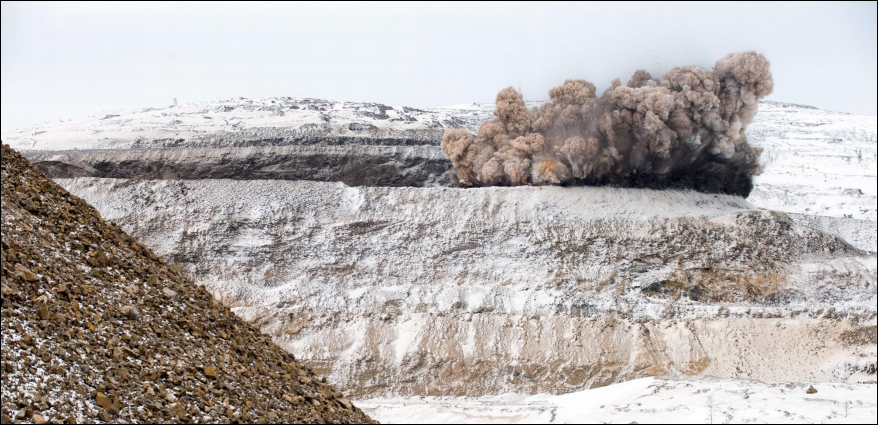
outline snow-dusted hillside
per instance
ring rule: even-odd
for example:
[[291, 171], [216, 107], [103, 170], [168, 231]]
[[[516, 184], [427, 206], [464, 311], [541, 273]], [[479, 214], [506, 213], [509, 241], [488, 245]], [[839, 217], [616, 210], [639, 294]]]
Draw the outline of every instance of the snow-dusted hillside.
[[427, 111], [405, 107], [394, 107], [372, 103], [337, 102], [324, 100], [283, 98], [251, 99], [238, 98], [229, 100], [189, 104], [155, 109], [151, 108], [122, 111], [105, 116], [43, 124], [3, 134], [3, 139], [17, 149], [67, 150], [72, 149], [124, 149], [138, 147], [198, 146], [219, 143], [226, 146], [262, 140], [298, 139], [314, 136], [341, 136], [366, 138], [407, 136], [433, 139], [447, 127], [466, 126], [469, 122], [456, 117], [453, 112]]
[[756, 185], [748, 200], [762, 208], [787, 212], [797, 222], [837, 234], [862, 249], [876, 252], [876, 220], [878, 196], [876, 163], [876, 118], [824, 111], [803, 106], [769, 102], [763, 102], [755, 120], [746, 130], [752, 144], [765, 148], [761, 161], [765, 164], [765, 172], [756, 179]]
[[[420, 140], [424, 144], [436, 144], [444, 129], [462, 127], [475, 132], [481, 122], [492, 117], [493, 104], [467, 104], [430, 109], [386, 105], [375, 103], [341, 102], [318, 99], [283, 98], [249, 99], [242, 98], [196, 103], [160, 108], [149, 108], [120, 111], [107, 115], [33, 125], [25, 128], [10, 130], [2, 135], [4, 141], [19, 150], [54, 150], [125, 149], [141, 147], [193, 147], [202, 146], [227, 147], [262, 143], [281, 144], [324, 144], [327, 138], [351, 138], [354, 143], [373, 144], [368, 140], [402, 138]], [[541, 102], [528, 102], [529, 106], [536, 106]]]
[[750, 197], [751, 201], [763, 208], [801, 214], [876, 221], [876, 180], [876, 118], [824, 111], [795, 105], [763, 102], [760, 107], [757, 117], [746, 130], [751, 142], [766, 149], [761, 158], [766, 171], [757, 178], [756, 188]]

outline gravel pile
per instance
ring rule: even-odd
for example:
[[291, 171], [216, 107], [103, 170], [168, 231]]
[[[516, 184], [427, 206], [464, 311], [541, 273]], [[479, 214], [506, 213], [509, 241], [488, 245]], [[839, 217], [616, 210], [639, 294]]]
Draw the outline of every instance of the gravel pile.
[[166, 263], [111, 223], [104, 222], [96, 210], [40, 174], [18, 153], [2, 145], [2, 366], [2, 423], [264, 422], [275, 423], [372, 423], [370, 419], [330, 385], [216, 301], [175, 267]]

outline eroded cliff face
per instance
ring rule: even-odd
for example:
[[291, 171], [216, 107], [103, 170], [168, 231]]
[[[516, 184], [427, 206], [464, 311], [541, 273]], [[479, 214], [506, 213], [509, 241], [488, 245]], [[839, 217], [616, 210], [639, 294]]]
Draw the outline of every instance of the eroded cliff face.
[[587, 188], [493, 188], [477, 189], [348, 187], [342, 184], [293, 181], [139, 181], [83, 178], [60, 181], [66, 188], [96, 205], [102, 213], [187, 269], [218, 298], [274, 337], [276, 342], [330, 375], [332, 382], [360, 396], [563, 392], [647, 376], [675, 374], [781, 380], [846, 380], [875, 362], [875, 345], [845, 342], [837, 336], [875, 324], [876, 259], [838, 238], [794, 223], [785, 214], [756, 210], [742, 198], [689, 192]]
[[[518, 316], [491, 314], [447, 314], [443, 315], [411, 314], [384, 321], [355, 319], [300, 336], [276, 336], [276, 340], [293, 353], [309, 353], [309, 361], [361, 398], [392, 396], [485, 396], [509, 393], [526, 394], [560, 394], [654, 376], [734, 378], [764, 382], [875, 382], [875, 346], [851, 344], [838, 338], [845, 333], [866, 331], [874, 335], [875, 329], [839, 320], [766, 318], [652, 319], [583, 318], [566, 316]], [[241, 316], [262, 324], [262, 316], [249, 309]], [[265, 326], [264, 330], [276, 332], [284, 327]]]

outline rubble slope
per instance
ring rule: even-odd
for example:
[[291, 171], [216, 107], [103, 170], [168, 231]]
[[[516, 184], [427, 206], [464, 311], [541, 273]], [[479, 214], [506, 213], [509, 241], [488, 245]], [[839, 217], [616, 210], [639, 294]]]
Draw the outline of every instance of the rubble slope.
[[99, 212], [39, 173], [20, 155], [3, 144], [2, 159], [2, 423], [60, 421], [83, 423], [183, 422], [368, 423], [370, 419], [321, 378], [217, 302], [206, 291], [113, 224], [103, 221]]

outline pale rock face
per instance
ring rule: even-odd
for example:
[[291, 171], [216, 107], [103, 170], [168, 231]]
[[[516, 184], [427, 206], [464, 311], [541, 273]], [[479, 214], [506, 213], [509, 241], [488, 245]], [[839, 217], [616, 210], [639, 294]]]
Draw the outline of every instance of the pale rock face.
[[83, 178], [60, 181], [67, 189], [97, 206], [103, 215], [184, 266], [217, 297], [273, 336], [279, 344], [331, 376], [334, 383], [360, 396], [391, 395], [477, 395], [501, 393], [561, 393], [646, 376], [675, 374], [746, 378], [847, 380], [851, 375], [834, 376], [840, 360], [875, 356], [875, 348], [828, 339], [875, 320], [876, 257], [866, 255], [839, 239], [792, 222], [785, 214], [756, 210], [742, 198], [686, 192], [596, 188], [525, 187], [476, 189], [348, 187], [342, 184], [293, 181], [141, 181]]

